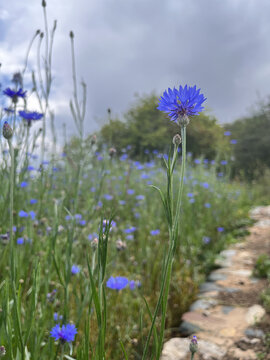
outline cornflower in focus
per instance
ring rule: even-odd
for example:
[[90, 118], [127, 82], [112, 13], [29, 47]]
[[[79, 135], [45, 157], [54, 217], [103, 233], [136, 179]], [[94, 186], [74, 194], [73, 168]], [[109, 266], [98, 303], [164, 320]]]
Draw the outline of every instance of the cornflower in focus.
[[178, 90], [174, 88], [173, 90], [168, 87], [168, 91], [164, 91], [163, 95], [159, 101], [159, 105], [157, 109], [165, 112], [169, 114], [171, 120], [177, 123], [181, 126], [186, 126], [189, 122], [188, 117], [197, 115], [205, 108], [201, 105], [206, 99], [203, 94], [200, 94], [200, 89], [196, 89], [196, 85], [193, 87], [189, 87], [188, 88], [186, 84], [185, 87], [180, 86]]
[[74, 324], [61, 325], [63, 326], [61, 328], [59, 324], [56, 324], [51, 330], [50, 335], [56, 339], [54, 340], [60, 340], [62, 343], [74, 341], [75, 337], [76, 333], [77, 335], [77, 330]]

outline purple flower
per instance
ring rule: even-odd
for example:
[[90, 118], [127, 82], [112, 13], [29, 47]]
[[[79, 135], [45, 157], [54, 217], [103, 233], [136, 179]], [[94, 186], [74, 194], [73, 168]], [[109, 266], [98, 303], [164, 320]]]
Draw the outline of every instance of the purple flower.
[[223, 232], [224, 230], [224, 228], [222, 227], [217, 227], [217, 231], [219, 232]]
[[126, 234], [130, 234], [136, 231], [136, 227], [133, 226], [133, 227], [125, 229], [122, 231], [125, 232]]
[[200, 164], [201, 162], [201, 160], [199, 159], [195, 159], [194, 162], [196, 164]]
[[187, 193], [187, 197], [191, 198], [195, 195], [193, 193]]
[[119, 276], [114, 278], [112, 275], [108, 280], [106, 284], [107, 287], [118, 291], [123, 289], [128, 285], [129, 281], [127, 278]]
[[30, 202], [28, 202], [32, 205], [33, 204], [35, 204], [39, 201], [36, 199], [30, 199]]
[[127, 192], [128, 195], [133, 195], [135, 192], [136, 191], [132, 189], [128, 189]]
[[230, 136], [231, 134], [231, 132], [229, 131], [225, 131], [224, 134], [226, 136]]
[[113, 196], [109, 194], [104, 194], [104, 196], [103, 197], [107, 200], [109, 201], [113, 199]]
[[164, 90], [163, 96], [159, 101], [159, 105], [157, 109], [168, 113], [172, 121], [177, 122], [183, 117], [187, 117], [197, 115], [205, 108], [201, 105], [206, 99], [203, 94], [200, 94], [200, 89], [197, 90], [196, 86], [188, 88], [186, 84], [185, 87], [180, 86], [178, 90], [174, 88], [173, 90], [168, 87], [168, 92]]
[[229, 142], [234, 145], [235, 144], [237, 144], [237, 140], [235, 139], [233, 139]]
[[137, 195], [136, 198], [136, 200], [144, 200], [145, 199], [144, 195]]
[[76, 325], [71, 324], [63, 325], [60, 328], [60, 324], [56, 324], [51, 330], [50, 335], [56, 339], [54, 340], [59, 340], [62, 342], [69, 342], [74, 341], [75, 335], [77, 334], [77, 330], [75, 326]]
[[211, 208], [211, 204], [210, 203], [206, 203], [203, 205], [207, 208]]
[[137, 287], [141, 287], [141, 285], [140, 281], [138, 281], [130, 280], [129, 282], [129, 286], [131, 290], [135, 290]]
[[227, 165], [227, 161], [225, 160], [221, 160], [220, 163], [222, 165]]

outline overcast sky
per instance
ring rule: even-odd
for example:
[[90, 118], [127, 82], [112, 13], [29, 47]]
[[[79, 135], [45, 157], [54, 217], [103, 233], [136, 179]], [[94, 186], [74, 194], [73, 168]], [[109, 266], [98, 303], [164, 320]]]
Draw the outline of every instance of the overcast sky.
[[[186, 84], [199, 86], [207, 99], [206, 105], [221, 123], [230, 122], [241, 116], [248, 114], [248, 109], [258, 101], [258, 97], [263, 98], [270, 94], [270, 0], [47, 0], [47, 9], [50, 29], [54, 19], [58, 20], [54, 45], [52, 106], [55, 110], [57, 123], [60, 128], [64, 119], [69, 125], [68, 130], [72, 131], [71, 120], [68, 103], [72, 93], [71, 65], [69, 31], [74, 30], [78, 79], [84, 79], [88, 87], [88, 98], [86, 126], [87, 131], [97, 130], [107, 116], [106, 110], [110, 106], [113, 115], [121, 116], [135, 100], [134, 94], [148, 94], [154, 91], [159, 95], [167, 88]], [[44, 30], [41, 1], [37, 0], [0, 0], [0, 60], [1, 64], [0, 81], [6, 85], [13, 72], [20, 70], [23, 66], [26, 49], [32, 36], [38, 28]], [[29, 73], [36, 68], [36, 45], [30, 56]]]

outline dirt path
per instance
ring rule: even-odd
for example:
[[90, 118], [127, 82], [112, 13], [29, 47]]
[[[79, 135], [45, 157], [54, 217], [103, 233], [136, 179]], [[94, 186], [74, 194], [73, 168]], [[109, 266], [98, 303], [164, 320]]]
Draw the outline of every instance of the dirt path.
[[[180, 330], [187, 338], [171, 338], [164, 346], [162, 360], [183, 360], [190, 359], [189, 345], [191, 333], [197, 335], [199, 347], [199, 352], [195, 355], [195, 359], [210, 360], [253, 360], [257, 359], [255, 351], [259, 348], [264, 334], [262, 330], [256, 329], [255, 324], [265, 316], [265, 311], [260, 304], [260, 293], [266, 287], [267, 281], [252, 277], [252, 273], [256, 260], [260, 254], [266, 253], [270, 255], [270, 206], [254, 208], [250, 215], [257, 222], [249, 229], [250, 235], [246, 237], [245, 241], [234, 245], [222, 252], [218, 261], [219, 269], [212, 272], [207, 281], [201, 285], [199, 299], [191, 307], [189, 312], [183, 315]], [[267, 354], [263, 359], [270, 359]]]

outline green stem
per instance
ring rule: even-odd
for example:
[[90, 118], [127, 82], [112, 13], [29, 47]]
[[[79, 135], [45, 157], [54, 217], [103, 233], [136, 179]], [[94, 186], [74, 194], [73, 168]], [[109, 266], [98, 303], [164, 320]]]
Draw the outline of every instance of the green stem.
[[14, 151], [11, 139], [8, 139], [9, 150], [10, 154], [11, 161], [10, 170], [10, 221], [9, 234], [10, 252], [10, 256], [11, 278], [12, 284], [15, 280], [15, 265], [14, 258], [15, 248], [13, 232], [13, 219], [14, 199]]

